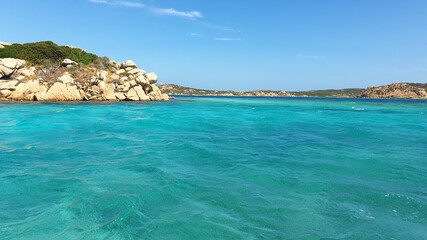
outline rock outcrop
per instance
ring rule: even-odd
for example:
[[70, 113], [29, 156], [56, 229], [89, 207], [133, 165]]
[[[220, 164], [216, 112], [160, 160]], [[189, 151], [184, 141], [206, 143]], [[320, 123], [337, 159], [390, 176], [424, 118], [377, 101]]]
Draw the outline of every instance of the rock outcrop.
[[4, 48], [4, 46], [8, 46], [13, 44], [10, 43], [0, 42], [0, 48]]
[[395, 83], [389, 85], [377, 87], [369, 87], [363, 90], [360, 95], [357, 96], [360, 98], [389, 98], [410, 99], [427, 99], [427, 94], [425, 89], [418, 87], [412, 85], [407, 83]]
[[18, 59], [8, 58], [0, 58], [0, 79], [6, 77], [10, 77], [12, 74], [25, 67], [26, 61]]
[[69, 59], [64, 59], [62, 63], [63, 66], [66, 67], [70, 67], [76, 65], [78, 65], [78, 63]]
[[25, 67], [26, 63], [24, 60], [7, 58], [0, 58], [0, 100], [3, 101], [169, 101], [168, 95], [162, 93], [156, 85], [157, 81], [157, 75], [153, 73], [147, 73], [143, 70], [138, 68], [136, 64], [131, 60], [121, 63], [110, 61], [107, 66], [102, 69], [91, 66], [85, 67], [67, 59], [63, 61], [60, 68], [48, 69], [41, 67]]

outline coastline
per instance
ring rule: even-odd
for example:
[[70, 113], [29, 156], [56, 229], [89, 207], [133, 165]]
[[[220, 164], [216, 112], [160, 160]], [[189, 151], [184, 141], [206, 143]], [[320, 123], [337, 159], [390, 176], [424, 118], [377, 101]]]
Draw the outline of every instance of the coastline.
[[363, 89], [354, 88], [344, 89], [315, 90], [295, 92], [289, 91], [256, 90], [244, 92], [236, 91], [226, 91], [208, 90], [185, 87], [174, 84], [163, 84], [158, 85], [162, 92], [172, 95], [212, 96], [249, 97], [320, 97], [343, 98], [373, 98], [396, 99], [427, 99], [427, 84], [413, 83], [395, 83], [383, 86], [375, 87], [370, 87]]
[[316, 100], [351, 100], [363, 102], [375, 101], [376, 102], [393, 102], [397, 101], [408, 102], [418, 102], [423, 103], [427, 102], [427, 99], [423, 98], [424, 99], [399, 98], [368, 98], [346, 97], [307, 97], [309, 96], [304, 97], [296, 96], [292, 97], [282, 96], [232, 96], [210, 95], [169, 95], [170, 99], [189, 98], [234, 98], [239, 99], [237, 98], [258, 99], [277, 99], [300, 100], [307, 100], [311, 99]]

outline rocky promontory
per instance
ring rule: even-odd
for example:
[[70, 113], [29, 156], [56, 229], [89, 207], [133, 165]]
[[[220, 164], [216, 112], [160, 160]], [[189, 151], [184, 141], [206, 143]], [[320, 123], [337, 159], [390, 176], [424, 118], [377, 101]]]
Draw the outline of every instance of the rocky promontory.
[[375, 87], [369, 87], [361, 92], [357, 97], [364, 98], [387, 98], [410, 99], [426, 99], [427, 95], [425, 87], [425, 84], [403, 83], [395, 83], [383, 86]]
[[[147, 73], [143, 69], [139, 69], [133, 61], [129, 60], [121, 63], [112, 61], [105, 57], [101, 58], [95, 57], [88, 55], [91, 59], [87, 60], [88, 64], [85, 64], [68, 59], [58, 59], [42, 61], [30, 61], [14, 58], [0, 58], [0, 101], [169, 101], [168, 95], [162, 93], [156, 85], [158, 77], [155, 73]], [[81, 50], [75, 54], [75, 49], [68, 50], [69, 47], [63, 47], [64, 51], [63, 55], [78, 56], [84, 60], [85, 51]], [[38, 51], [37, 54], [29, 55], [27, 48], [24, 56], [33, 59], [32, 56], [47, 55], [46, 51], [42, 52]], [[2, 50], [15, 46], [2, 43]], [[55, 54], [59, 51], [55, 49]]]

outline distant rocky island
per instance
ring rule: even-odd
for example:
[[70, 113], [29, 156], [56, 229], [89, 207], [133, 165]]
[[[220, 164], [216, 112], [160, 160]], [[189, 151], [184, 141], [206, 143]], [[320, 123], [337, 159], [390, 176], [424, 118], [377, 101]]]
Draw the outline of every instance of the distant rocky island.
[[159, 89], [164, 93], [170, 95], [191, 95], [214, 96], [249, 96], [272, 97], [325, 97], [358, 98], [388, 98], [411, 99], [427, 99], [427, 84], [415, 83], [396, 83], [384, 86], [376, 87], [369, 87], [365, 89], [359, 88], [355, 88], [335, 90], [334, 89], [328, 90], [319, 90], [294, 92], [281, 91], [259, 90], [245, 92], [231, 91], [225, 91], [207, 90], [191, 88], [173, 84], [167, 84], [163, 83], [158, 85]]
[[59, 46], [52, 42], [44, 42], [21, 44], [9, 44], [0, 42], [0, 101], [169, 101], [168, 95], [163, 93], [156, 85], [158, 77], [155, 73], [147, 73], [130, 60], [121, 63], [112, 61], [106, 57], [99, 57], [79, 48], [64, 46]]

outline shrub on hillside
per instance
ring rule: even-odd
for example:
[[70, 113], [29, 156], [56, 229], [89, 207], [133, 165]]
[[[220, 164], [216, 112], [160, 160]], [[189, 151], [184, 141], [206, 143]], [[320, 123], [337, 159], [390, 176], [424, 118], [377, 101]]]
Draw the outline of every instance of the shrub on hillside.
[[110, 70], [111, 66], [112, 67], [110, 63], [110, 59], [107, 57], [100, 57], [98, 58], [93, 62], [96, 68], [106, 70]]
[[43, 68], [39, 69], [37, 73], [38, 77], [44, 78], [43, 79], [47, 82], [53, 82], [64, 74], [65, 68], [61, 68], [59, 63], [48, 60], [45, 59], [39, 64], [43, 66]]
[[46, 60], [53, 62], [59, 62], [67, 58], [72, 60], [86, 65], [92, 63], [99, 57], [94, 54], [88, 53], [78, 48], [73, 48], [66, 46], [60, 46], [50, 41], [44, 41], [42, 42], [31, 43], [21, 44], [14, 44], [0, 49], [0, 58], [14, 58], [26, 60], [30, 65], [41, 65], [46, 62]]

